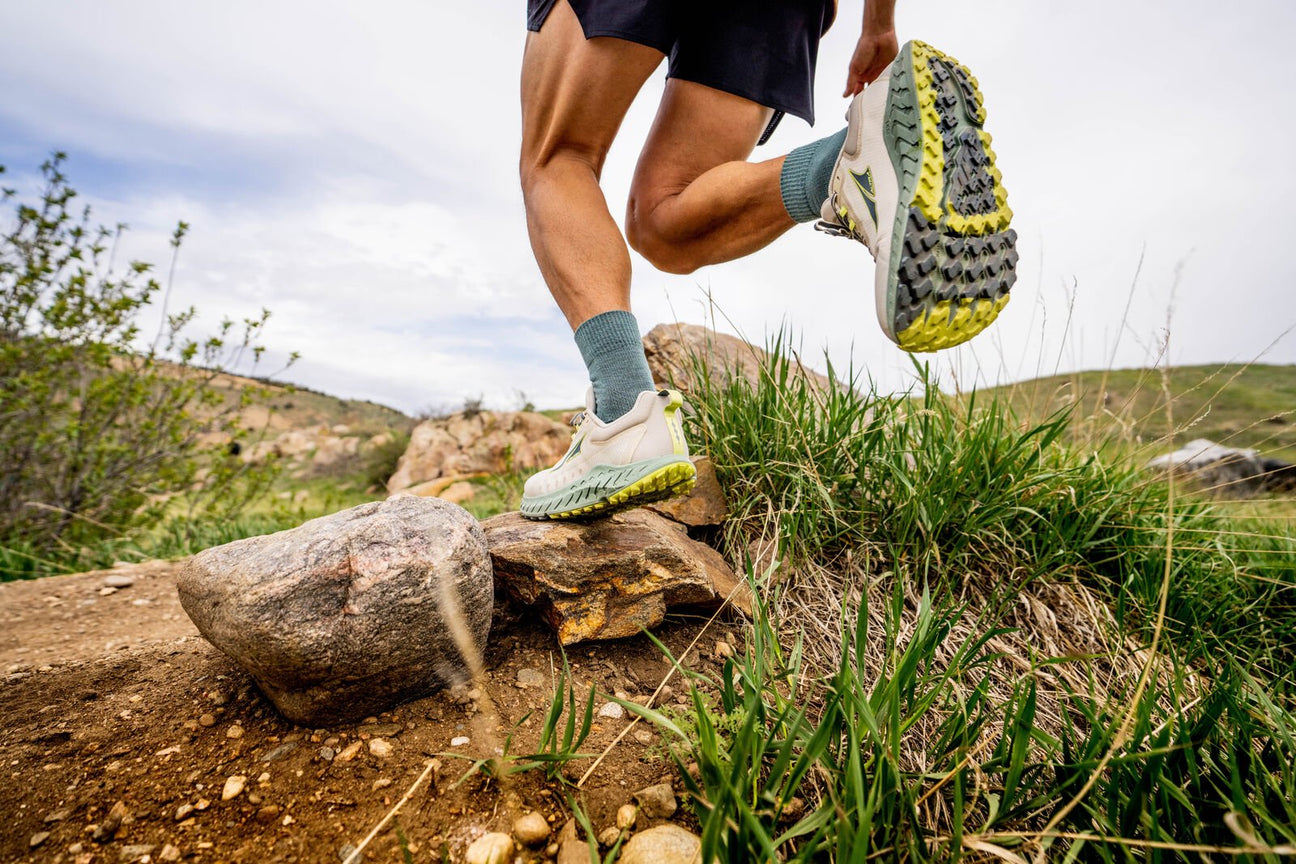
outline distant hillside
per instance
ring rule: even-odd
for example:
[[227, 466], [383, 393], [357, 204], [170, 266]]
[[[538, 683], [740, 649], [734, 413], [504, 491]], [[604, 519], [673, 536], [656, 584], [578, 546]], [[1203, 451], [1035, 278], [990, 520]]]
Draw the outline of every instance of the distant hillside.
[[244, 426], [256, 430], [265, 429], [272, 432], [320, 426], [331, 428], [341, 425], [348, 427], [348, 434], [370, 436], [393, 430], [408, 432], [415, 423], [414, 419], [395, 409], [369, 401], [344, 399], [303, 387], [226, 374], [221, 374], [214, 380], [214, 387], [226, 392], [226, 405], [234, 404], [242, 391], [250, 387], [264, 387], [270, 390], [269, 409], [257, 406], [243, 410]]
[[979, 393], [978, 400], [993, 393], [1007, 397], [1020, 416], [1038, 420], [1065, 406], [1075, 405], [1071, 429], [1078, 440], [1099, 441], [1111, 436], [1135, 444], [1153, 444], [1168, 433], [1173, 416], [1174, 442], [1179, 445], [1195, 438], [1206, 438], [1231, 446], [1253, 448], [1265, 454], [1296, 463], [1296, 366], [1230, 365], [1174, 367], [1169, 371], [1170, 413], [1168, 417], [1160, 370], [1138, 369], [1087, 372], [1041, 378]]

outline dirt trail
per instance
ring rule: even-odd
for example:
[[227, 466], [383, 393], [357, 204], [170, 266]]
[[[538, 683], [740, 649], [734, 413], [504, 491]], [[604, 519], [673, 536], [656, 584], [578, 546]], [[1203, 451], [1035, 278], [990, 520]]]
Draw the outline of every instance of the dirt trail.
[[[174, 587], [175, 564], [154, 563], [0, 586], [0, 760], [6, 775], [0, 785], [0, 861], [101, 862], [176, 860], [207, 862], [338, 862], [387, 812], [434, 757], [442, 763], [432, 784], [419, 790], [388, 829], [366, 849], [362, 861], [403, 861], [397, 829], [416, 860], [439, 860], [442, 846], [457, 861], [466, 845], [486, 830], [509, 830], [509, 813], [539, 810], [557, 830], [570, 816], [565, 787], [533, 771], [515, 777], [504, 800], [498, 784], [479, 773], [455, 785], [480, 753], [476, 704], [467, 694], [443, 692], [359, 724], [316, 731], [283, 721], [244, 673], [200, 637], [180, 607]], [[531, 752], [552, 693], [549, 673], [562, 662], [553, 635], [527, 611], [498, 606], [486, 659], [486, 688], [501, 719], [495, 734], [516, 754]], [[670, 776], [658, 736], [640, 725], [621, 742], [580, 793], [597, 830], [613, 823], [616, 810], [634, 791]], [[579, 646], [569, 654], [577, 686], [645, 701], [669, 668], [646, 638]], [[672, 618], [658, 633], [678, 656], [702, 627], [702, 619]], [[600, 718], [583, 751], [598, 753], [631, 721]], [[242, 791], [225, 801], [223, 796], [231, 777], [245, 778]], [[697, 656], [688, 665], [716, 674], [716, 660]], [[108, 593], [105, 580], [126, 576], [133, 584]], [[565, 772], [574, 780], [590, 762], [571, 764]], [[701, 643], [710, 646], [725, 633], [718, 629]], [[546, 684], [521, 687], [539, 672]]]

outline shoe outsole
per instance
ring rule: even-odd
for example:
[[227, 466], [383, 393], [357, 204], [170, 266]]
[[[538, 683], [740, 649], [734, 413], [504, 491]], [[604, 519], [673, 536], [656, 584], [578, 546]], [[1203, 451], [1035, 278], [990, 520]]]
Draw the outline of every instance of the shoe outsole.
[[[524, 517], [535, 521], [554, 520], [578, 520], [582, 518], [602, 517], [624, 510], [686, 494], [694, 489], [696, 470], [691, 462], [681, 461], [662, 466], [587, 504], [551, 512], [528, 512], [525, 502], [521, 512]], [[561, 508], [567, 503], [588, 498], [588, 489], [577, 488], [564, 495], [554, 506]], [[629, 474], [633, 470], [632, 466], [624, 470]]]
[[913, 352], [934, 351], [963, 343], [990, 325], [1007, 303], [1016, 277], [1016, 232], [1008, 227], [1012, 217], [988, 133], [984, 131], [985, 110], [976, 79], [957, 61], [924, 42], [906, 43], [891, 74], [885, 131], [888, 147], [901, 186], [889, 263], [887, 308], [894, 338], [901, 348]]

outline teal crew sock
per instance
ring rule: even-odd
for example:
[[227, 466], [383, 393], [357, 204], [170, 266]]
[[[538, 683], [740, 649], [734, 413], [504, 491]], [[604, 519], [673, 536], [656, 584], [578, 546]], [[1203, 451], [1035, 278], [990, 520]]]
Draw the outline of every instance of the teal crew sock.
[[845, 140], [846, 128], [835, 134], [795, 149], [788, 154], [783, 164], [780, 177], [780, 189], [783, 203], [789, 215], [798, 223], [813, 221], [821, 218], [821, 206], [828, 198], [832, 172]]
[[614, 421], [630, 410], [642, 391], [655, 389], [644, 352], [635, 316], [630, 312], [614, 310], [591, 317], [580, 325], [575, 332], [575, 340], [587, 367], [594, 393], [596, 416], [605, 423]]

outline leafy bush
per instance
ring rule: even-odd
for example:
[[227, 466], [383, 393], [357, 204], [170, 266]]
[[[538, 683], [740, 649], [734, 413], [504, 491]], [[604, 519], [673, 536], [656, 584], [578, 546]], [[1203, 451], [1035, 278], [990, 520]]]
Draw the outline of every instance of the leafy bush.
[[[8, 560], [28, 563], [1, 576], [36, 575], [76, 565], [84, 546], [124, 539], [169, 517], [230, 519], [267, 488], [274, 466], [246, 464], [234, 454], [247, 434], [236, 422], [239, 410], [267, 398], [264, 390], [245, 389], [233, 400], [219, 384], [222, 373], [246, 359], [259, 360], [264, 349], [256, 343], [268, 316], [223, 322], [215, 334], [200, 341], [183, 335], [197, 313], [192, 307], [168, 314], [167, 296], [149, 264], [134, 260], [120, 270], [113, 259], [125, 227], [92, 226], [89, 207], [75, 210], [76, 193], [61, 170], [66, 156], [58, 152], [41, 167], [45, 185], [34, 203], [17, 202], [13, 221], [0, 236], [0, 466], [0, 549]], [[161, 292], [160, 323], [150, 340], [142, 330], [142, 316]], [[180, 221], [172, 237], [172, 267], [188, 225]], [[5, 202], [18, 198], [14, 189], [3, 189]]]

